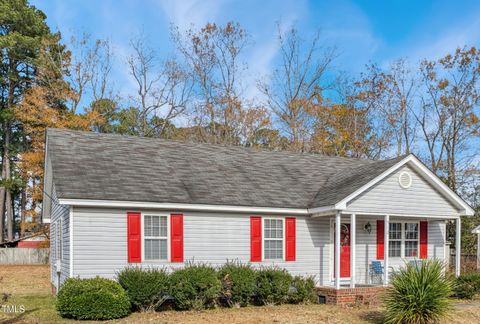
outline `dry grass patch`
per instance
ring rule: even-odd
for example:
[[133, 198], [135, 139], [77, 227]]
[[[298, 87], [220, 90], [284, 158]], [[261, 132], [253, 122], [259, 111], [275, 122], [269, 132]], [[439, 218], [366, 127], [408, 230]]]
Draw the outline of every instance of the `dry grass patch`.
[[30, 294], [49, 293], [51, 292], [50, 277], [50, 267], [47, 265], [0, 265], [0, 278], [3, 278], [1, 285], [1, 292], [7, 292], [13, 294]]

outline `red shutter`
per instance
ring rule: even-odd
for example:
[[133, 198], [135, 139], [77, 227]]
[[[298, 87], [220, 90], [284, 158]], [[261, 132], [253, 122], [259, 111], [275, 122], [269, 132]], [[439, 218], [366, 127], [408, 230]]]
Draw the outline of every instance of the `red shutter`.
[[426, 221], [421, 221], [420, 224], [420, 258], [425, 260], [428, 256], [428, 222]]
[[128, 257], [128, 263], [136, 263], [141, 262], [141, 214], [137, 212], [127, 212], [127, 235]]
[[296, 219], [294, 218], [286, 218], [285, 221], [286, 235], [285, 233], [286, 243], [286, 251], [285, 255], [286, 261], [295, 261], [296, 259]]
[[172, 214], [171, 217], [171, 262], [184, 262], [184, 255], [183, 232], [183, 214]]
[[384, 258], [384, 220], [377, 220], [377, 260], [383, 260]]
[[251, 247], [251, 255], [250, 262], [260, 262], [262, 258], [262, 230], [261, 217], [256, 216], [252, 216], [250, 219], [250, 225]]

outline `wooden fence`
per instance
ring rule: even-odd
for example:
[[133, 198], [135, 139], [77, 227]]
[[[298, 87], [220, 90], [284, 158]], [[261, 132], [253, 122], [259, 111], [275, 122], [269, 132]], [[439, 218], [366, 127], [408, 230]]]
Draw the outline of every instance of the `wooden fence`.
[[[477, 266], [477, 255], [462, 254], [460, 260], [461, 258], [461, 273], [473, 272], [478, 271]], [[450, 253], [449, 269], [453, 272], [455, 271], [455, 250], [452, 249]]]
[[11, 264], [48, 264], [49, 260], [49, 248], [0, 248], [0, 265]]

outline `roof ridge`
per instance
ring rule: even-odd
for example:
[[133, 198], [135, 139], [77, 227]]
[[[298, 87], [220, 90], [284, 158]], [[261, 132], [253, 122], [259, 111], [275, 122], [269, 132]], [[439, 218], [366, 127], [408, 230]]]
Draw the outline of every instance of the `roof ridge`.
[[169, 139], [154, 137], [146, 137], [112, 133], [102, 133], [62, 128], [47, 128], [47, 133], [66, 133], [81, 134], [87, 136], [92, 136], [129, 139], [142, 140], [152, 142], [175, 143], [215, 148], [221, 148], [234, 149], [240, 151], [245, 151], [257, 153], [278, 154], [297, 156], [320, 158], [345, 160], [349, 161], [370, 162], [376, 162], [376, 160], [370, 159], [366, 159], [355, 157], [334, 156], [321, 153], [309, 152], [299, 152], [284, 150], [269, 150], [264, 148], [240, 146], [241, 145], [231, 145], [219, 143], [219, 144], [200, 142], [196, 142], [192, 140], [181, 140]]

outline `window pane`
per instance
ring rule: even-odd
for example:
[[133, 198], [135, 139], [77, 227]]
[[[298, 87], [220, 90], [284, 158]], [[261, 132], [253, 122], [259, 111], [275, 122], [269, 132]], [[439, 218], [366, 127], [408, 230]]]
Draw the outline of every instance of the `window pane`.
[[145, 236], [152, 236], [152, 220], [153, 216], [144, 216], [144, 232]]
[[418, 224], [416, 223], [406, 223], [405, 226], [405, 238], [408, 239], [418, 239]]
[[152, 216], [152, 236], [158, 236], [160, 235], [159, 226], [159, 216]]
[[167, 237], [167, 217], [165, 216], [159, 216], [145, 215], [144, 218], [144, 235], [150, 237]]
[[145, 239], [145, 259], [148, 260], [166, 260], [167, 258], [167, 240], [165, 239]]
[[389, 226], [389, 234], [390, 239], [396, 239], [400, 240], [401, 239], [402, 225], [401, 223], [390, 223]]
[[167, 217], [165, 216], [161, 216], [160, 219], [160, 236], [165, 237], [167, 237]]
[[283, 224], [282, 220], [278, 219], [265, 219], [264, 222], [264, 235], [266, 239], [271, 238], [275, 238], [282, 239], [283, 237]]
[[282, 259], [283, 257], [283, 241], [281, 240], [265, 240], [264, 257], [266, 259]]
[[405, 244], [405, 257], [417, 257], [418, 245], [418, 241], [406, 241]]
[[392, 257], [400, 257], [401, 255], [401, 241], [389, 241], [389, 256]]

